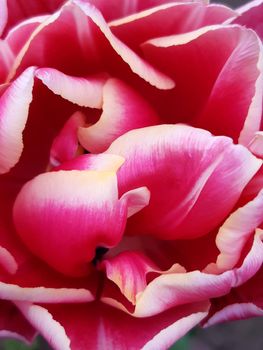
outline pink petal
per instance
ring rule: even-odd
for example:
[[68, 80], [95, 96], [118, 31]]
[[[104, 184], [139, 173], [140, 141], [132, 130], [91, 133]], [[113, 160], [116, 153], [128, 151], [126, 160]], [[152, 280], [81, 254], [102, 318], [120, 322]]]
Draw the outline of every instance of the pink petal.
[[1, 299], [0, 303], [0, 307], [1, 311], [0, 316], [0, 338], [4, 337], [13, 338], [24, 342], [30, 344], [33, 340], [36, 334], [36, 331], [23, 316], [15, 306], [10, 302], [2, 301]]
[[65, 161], [70, 160], [74, 158], [78, 151], [79, 146], [77, 134], [78, 128], [85, 125], [85, 116], [80, 112], [75, 112], [68, 120], [60, 132], [53, 141], [51, 148], [50, 155], [50, 163], [55, 166], [60, 164]]
[[137, 93], [123, 82], [116, 79], [109, 79], [103, 89], [103, 112], [98, 122], [86, 128], [80, 128], [79, 135], [80, 143], [89, 151], [93, 153], [99, 153], [105, 151], [115, 139], [130, 130], [140, 128], [146, 126], [157, 124], [158, 120], [155, 112], [145, 100]]
[[41, 333], [47, 339], [54, 350], [73, 350], [70, 346], [70, 340], [67, 336], [64, 329], [59, 322], [55, 321], [50, 313], [44, 308], [40, 306], [25, 302], [15, 302], [15, 304], [21, 312], [31, 325]]
[[53, 169], [54, 171], [63, 170], [84, 170], [105, 171], [112, 171], [116, 172], [123, 163], [125, 159], [117, 155], [103, 154], [83, 154], [71, 160], [65, 162], [59, 166]]
[[2, 34], [7, 22], [8, 17], [7, 8], [7, 4], [6, 0], [0, 0], [0, 38]]
[[[63, 326], [67, 335], [70, 340], [70, 350], [82, 350], [91, 349], [98, 350], [102, 349], [113, 350], [139, 349], [150, 350], [164, 350], [170, 347], [174, 342], [180, 338], [203, 319], [207, 313], [207, 303], [197, 304], [171, 310], [160, 315], [153, 317], [142, 319], [132, 317], [115, 309], [102, 304], [97, 302], [79, 306], [78, 305], [61, 307], [53, 306], [49, 306], [48, 309], [53, 318]], [[44, 327], [47, 330], [44, 335], [47, 340], [52, 339], [51, 333], [46, 332], [52, 332], [53, 327]], [[58, 347], [54, 349], [64, 350], [66, 348]], [[42, 334], [44, 326], [39, 330]]]
[[[219, 225], [233, 207], [247, 183], [261, 166], [261, 162], [242, 146], [232, 144], [231, 139], [224, 137], [213, 137], [209, 132], [199, 129], [192, 128], [184, 125], [161, 125], [130, 131], [114, 141], [106, 153], [115, 154], [125, 157], [125, 162], [118, 172], [119, 188], [122, 194], [133, 188], [145, 186], [151, 191], [151, 200], [148, 206], [129, 220], [127, 229], [130, 234], [150, 234], [161, 239], [190, 238], [201, 236], [208, 233]], [[207, 208], [209, 208], [209, 215], [207, 215]]]
[[94, 300], [94, 298], [90, 291], [83, 288], [57, 288], [35, 287], [21, 287], [17, 285], [0, 282], [0, 298], [3, 300], [7, 300], [14, 301], [12, 300], [22, 301], [26, 301], [42, 303], [79, 303], [88, 302]]
[[249, 145], [249, 147], [250, 151], [258, 157], [261, 158], [263, 158], [263, 132], [257, 132], [254, 137], [251, 141]]
[[16, 272], [18, 267], [16, 262], [14, 258], [7, 249], [4, 248], [0, 246], [0, 266], [4, 268], [8, 273], [13, 274]]
[[22, 135], [28, 116], [29, 106], [32, 100], [32, 92], [34, 80], [34, 74], [35, 68], [31, 67], [24, 71], [10, 86], [0, 98], [0, 173], [8, 172], [18, 161], [22, 153], [23, 145]]
[[[230, 292], [231, 288], [241, 285], [253, 277], [260, 268], [263, 261], [263, 245], [261, 241], [262, 235], [259, 231], [255, 236], [252, 248], [240, 267], [217, 275], [208, 274], [196, 271], [185, 273], [173, 273], [162, 275], [154, 279], [141, 293], [137, 294], [135, 310], [131, 314], [137, 317], [149, 317], [160, 313], [166, 310], [180, 305], [184, 305], [219, 297]], [[129, 311], [119, 302], [106, 295], [101, 298], [106, 303], [114, 306], [129, 313]]]
[[179, 3], [173, 2], [171, 3], [166, 3], [156, 7], [110, 22], [110, 27], [113, 33], [130, 47], [136, 51], [140, 50], [139, 45], [144, 42], [154, 38], [170, 35], [188, 32], [204, 26], [221, 23], [234, 16], [235, 12], [225, 6], [211, 4], [213, 5], [205, 6], [200, 2], [185, 2]]
[[72, 3], [67, 3], [61, 10], [52, 16], [35, 30], [26, 44], [21, 51], [17, 58], [13, 68], [9, 76], [10, 80], [17, 70], [20, 71], [32, 61], [38, 66], [47, 66], [55, 68], [69, 75], [86, 75], [93, 74], [97, 72], [105, 71], [105, 67], [110, 66], [109, 70], [114, 70], [117, 75], [123, 70], [128, 71], [128, 75], [131, 75], [131, 71], [154, 86], [163, 89], [170, 89], [174, 87], [174, 83], [170, 78], [159, 72], [136, 54], [112, 34], [107, 24], [98, 10], [87, 2], [74, 0]]
[[9, 31], [5, 39], [6, 43], [8, 43], [14, 55], [16, 56], [25, 44], [30, 37], [30, 36], [37, 27], [48, 18], [47, 14], [46, 16], [39, 16], [31, 18], [28, 19], [18, 24], [13, 28]]
[[233, 268], [238, 262], [245, 244], [249, 241], [251, 235], [255, 230], [263, 221], [263, 214], [262, 210], [263, 202], [263, 189], [253, 200], [231, 214], [221, 227], [216, 238], [216, 243], [220, 252], [213, 270], [211, 265], [209, 270], [214, 273], [214, 269], [221, 272]]
[[[210, 26], [202, 28], [193, 32], [153, 39], [145, 43], [142, 47], [148, 61], [176, 81], [176, 88], [168, 101], [170, 112], [166, 111], [170, 122], [179, 121], [189, 122], [199, 127], [207, 129], [215, 134], [231, 136], [234, 140], [246, 145], [250, 142], [255, 132], [259, 130], [261, 118], [262, 102], [262, 73], [263, 69], [262, 52], [262, 46], [258, 38], [253, 31], [237, 26], [226, 26]], [[206, 68], [205, 80], [202, 67]]]
[[44, 68], [36, 70], [36, 77], [42, 81], [53, 93], [57, 94], [66, 99], [81, 106], [93, 108], [102, 108], [102, 89], [105, 82], [105, 78], [99, 77], [92, 77], [88, 78], [78, 77], [69, 76], [57, 70], [49, 68]]
[[221, 310], [217, 312], [210, 318], [205, 322], [204, 326], [207, 327], [220, 323], [230, 321], [236, 320], [247, 319], [253, 317], [258, 317], [263, 316], [263, 310], [252, 303], [238, 303], [234, 304], [228, 305]]
[[9, 71], [14, 63], [15, 57], [13, 52], [9, 44], [5, 41], [1, 39], [0, 40], [0, 84], [4, 84], [7, 78]]
[[[97, 247], [113, 247], [120, 241], [124, 230], [129, 202], [128, 199], [118, 201], [117, 180], [114, 172], [83, 171], [73, 171], [59, 171], [40, 175], [29, 182], [23, 187], [16, 200], [14, 207], [14, 221], [18, 233], [27, 247], [35, 254], [56, 270], [68, 275], [77, 276], [86, 275], [91, 268], [90, 263], [95, 257], [95, 251]], [[145, 197], [145, 206], [150, 198], [147, 189], [141, 192], [139, 188], [138, 202], [142, 202], [141, 196]], [[133, 207], [139, 203], [132, 203]], [[63, 231], [63, 238], [60, 236]]]
[[22, 20], [28, 18], [42, 14], [52, 13], [60, 6], [64, 3], [64, 0], [46, 0], [42, 1], [28, 0], [16, 0], [15, 2], [12, 0], [7, 0], [8, 14], [8, 25], [6, 31]]
[[234, 24], [235, 23], [251, 28], [257, 32], [257, 33], [261, 38], [263, 41], [263, 1], [261, 0], [255, 0], [249, 2], [243, 6], [236, 10], [239, 14], [239, 16], [234, 20]]
[[126, 297], [128, 300], [134, 304], [136, 303], [136, 295], [144, 290], [147, 285], [146, 278], [147, 273], [151, 271], [157, 271], [159, 270], [157, 266], [155, 266], [153, 262], [141, 253], [130, 251], [126, 251], [112, 258], [107, 258], [102, 262], [101, 267], [105, 269], [107, 277], [108, 278], [118, 285], [121, 291]]
[[[117, 0], [111, 0], [110, 2], [106, 0], [89, 0], [89, 3], [94, 4], [102, 13], [104, 17], [107, 21], [117, 18], [121, 18], [129, 15], [134, 13], [136, 17], [138, 12], [143, 11], [141, 10], [149, 9], [153, 7], [172, 2], [181, 2], [181, 0], [150, 0], [130, 1], [126, 2], [124, 1], [120, 2]], [[197, 2], [203, 3], [207, 3], [207, 0], [195, 0]], [[187, 3], [188, 2], [192, 2], [193, 0], [184, 0], [183, 2]]]

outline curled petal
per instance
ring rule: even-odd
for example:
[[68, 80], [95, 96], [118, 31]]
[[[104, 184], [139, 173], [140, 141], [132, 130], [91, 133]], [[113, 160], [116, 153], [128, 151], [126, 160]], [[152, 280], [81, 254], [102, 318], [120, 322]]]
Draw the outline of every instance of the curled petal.
[[[262, 80], [263, 76], [262, 45], [256, 34], [251, 30], [235, 25], [226, 25], [222, 26], [212, 25], [190, 32], [150, 40], [141, 46], [147, 59], [159, 69], [173, 78], [176, 82], [177, 86], [169, 102], [169, 108], [173, 107], [172, 113], [168, 111], [171, 120], [178, 120], [189, 121], [196, 126], [207, 129], [217, 135], [226, 135], [243, 144], [248, 145], [255, 133], [260, 128], [262, 105]], [[201, 67], [205, 67], [207, 79], [203, 79], [203, 71]], [[220, 41], [220, 49], [217, 48]]]
[[146, 274], [151, 271], [157, 271], [159, 270], [157, 266], [142, 254], [138, 252], [126, 251], [112, 258], [106, 259], [102, 262], [101, 267], [106, 269], [106, 273], [108, 278], [118, 285], [121, 291], [126, 297], [128, 300], [134, 304], [136, 303], [136, 295], [144, 290], [147, 285], [146, 278]]
[[242, 250], [255, 230], [263, 221], [263, 214], [262, 210], [263, 204], [263, 190], [261, 190], [257, 196], [253, 200], [237, 210], [229, 216], [229, 217], [223, 224], [220, 229], [216, 238], [216, 243], [220, 253], [217, 258], [216, 265], [213, 270], [211, 264], [209, 270], [214, 273], [216, 271], [225, 271], [234, 267], [239, 260]]
[[[229, 293], [231, 289], [241, 285], [247, 281], [257, 273], [261, 266], [263, 261], [263, 245], [261, 241], [262, 237], [261, 232], [257, 232], [251, 250], [244, 260], [242, 265], [238, 268], [230, 270], [218, 275], [214, 275], [196, 271], [184, 273], [170, 273], [162, 275], [154, 279], [141, 293], [137, 294], [135, 308], [131, 315], [138, 317], [147, 317], [158, 314], [170, 308], [184, 304], [184, 305], [219, 297]], [[131, 313], [125, 306], [116, 300], [104, 295], [101, 300], [106, 303], [112, 305], [128, 313]]]
[[256, 133], [254, 137], [249, 144], [249, 147], [250, 151], [258, 157], [261, 158], [263, 158], [263, 132], [260, 132], [260, 131]]
[[[172, 2], [172, 3], [181, 2], [181, 0], [154, 0], [126, 1], [119, 2], [118, 0], [113, 0], [110, 2], [106, 0], [89, 0], [90, 3], [95, 5], [102, 13], [105, 19], [108, 21], [118, 18], [123, 18], [121, 17], [127, 16], [134, 13], [135, 16], [137, 16], [139, 12], [149, 8], [152, 8], [164, 4]], [[207, 3], [207, 0], [194, 0], [197, 2], [203, 3]], [[187, 3], [188, 2], [192, 2], [192, 0], [184, 0], [183, 2]]]
[[65, 161], [72, 159], [77, 153], [79, 146], [78, 140], [77, 133], [79, 127], [85, 125], [85, 117], [83, 113], [79, 112], [75, 112], [68, 120], [60, 132], [54, 140], [51, 147], [50, 158], [50, 163], [55, 166], [60, 164]]
[[12, 302], [0, 300], [0, 307], [1, 311], [0, 316], [0, 338], [12, 338], [21, 341], [25, 342], [26, 344], [30, 344], [33, 340], [37, 332], [23, 316], [17, 308]]
[[[147, 275], [151, 272], [155, 273], [155, 275], [177, 273], [182, 273], [187, 271], [183, 267], [178, 264], [174, 264], [170, 269], [165, 271], [161, 271], [159, 267], [150, 259], [144, 254], [142, 252], [129, 250], [130, 251], [124, 251], [117, 255], [112, 257], [106, 257], [100, 265], [100, 268], [105, 269], [106, 274], [108, 279], [114, 282], [119, 288], [122, 294], [134, 305], [136, 304], [136, 298], [139, 293], [143, 292], [146, 287], [148, 283], [147, 279]], [[108, 255], [112, 254], [110, 251]]]
[[237, 303], [229, 305], [226, 306], [221, 310], [217, 312], [204, 323], [204, 327], [208, 327], [219, 323], [230, 321], [245, 319], [253, 317], [258, 317], [263, 316], [263, 309], [256, 306], [255, 304], [251, 303]]
[[42, 81], [53, 93], [57, 94], [66, 99], [81, 106], [93, 108], [102, 108], [102, 89], [105, 82], [105, 78], [99, 77], [84, 78], [82, 77], [75, 77], [67, 75], [55, 69], [49, 68], [41, 68], [36, 71], [36, 77]]
[[[166, 3], [138, 13], [112, 21], [109, 25], [113, 33], [130, 47], [137, 51], [139, 50], [139, 45], [144, 42], [154, 38], [189, 32], [201, 27], [214, 24], [222, 23], [228, 19], [233, 17], [236, 15], [234, 11], [222, 5], [214, 4], [206, 6], [201, 2], [177, 2]], [[140, 36], [136, 34], [140, 32]]]
[[[204, 235], [219, 225], [233, 207], [247, 183], [261, 166], [261, 161], [257, 159], [245, 148], [239, 145], [233, 145], [231, 139], [224, 137], [214, 137], [208, 132], [183, 125], [161, 125], [130, 131], [114, 141], [106, 153], [115, 154], [125, 157], [125, 162], [118, 172], [119, 188], [122, 194], [135, 187], [147, 186], [151, 193], [151, 200], [149, 205], [136, 215], [129, 219], [127, 229], [130, 234], [150, 234], [162, 239], [191, 238]], [[209, 215], [205, 214], [209, 207]], [[225, 190], [223, 194], [222, 190], [223, 186]]]
[[0, 266], [2, 266], [8, 273], [13, 274], [16, 272], [18, 267], [16, 262], [14, 258], [6, 248], [0, 247]]
[[[26, 66], [33, 60], [37, 66], [50, 66], [71, 75], [79, 75], [83, 76], [84, 71], [87, 75], [91, 72], [105, 71], [105, 67], [108, 63], [113, 64], [116, 60], [119, 69], [119, 62], [129, 75], [133, 72], [140, 77], [151, 84], [161, 89], [171, 89], [175, 85], [172, 79], [159, 72], [129, 48], [116, 37], [111, 32], [107, 24], [98, 10], [88, 2], [79, 0], [75, 0], [64, 5], [59, 11], [55, 13], [37, 27], [28, 40], [18, 55], [8, 78], [9, 80]], [[66, 36], [69, 40], [64, 40]], [[58, 58], [58, 50], [59, 52], [59, 61]]]
[[22, 301], [26, 301], [44, 303], [80, 303], [85, 302], [92, 301], [94, 298], [90, 291], [85, 289], [69, 288], [57, 288], [35, 287], [21, 287], [17, 285], [0, 282], [0, 298], [4, 300], [8, 300], [13, 301], [13, 300]]
[[[188, 307], [176, 308], [157, 316], [143, 319], [138, 319], [110, 307], [99, 302], [96, 302], [77, 306], [66, 305], [62, 307], [49, 305], [48, 310], [55, 320], [64, 327], [66, 333], [71, 342], [70, 345], [71, 350], [86, 350], [87, 348], [97, 350], [101, 349], [114, 350], [138, 349], [151, 350], [166, 350], [177, 340], [202, 320], [207, 315], [208, 303], [202, 303], [190, 305]], [[49, 333], [52, 332], [52, 327], [46, 327], [46, 334], [44, 334], [47, 340], [51, 338]], [[58, 350], [64, 350], [64, 348], [59, 347]], [[51, 328], [50, 332], [47, 331]]]
[[32, 100], [32, 92], [34, 80], [34, 74], [35, 68], [31, 67], [24, 71], [9, 87], [0, 98], [0, 173], [8, 172], [18, 161], [22, 153], [23, 145], [22, 135], [28, 116], [29, 106]]
[[16, 301], [15, 304], [17, 307], [32, 326], [36, 329], [47, 339], [54, 350], [72, 350], [70, 346], [70, 340], [67, 336], [64, 329], [59, 322], [55, 321], [50, 313], [44, 308], [40, 306], [25, 302], [20, 302]]
[[[113, 247], [119, 242], [122, 236], [126, 221], [128, 205], [137, 206], [139, 204], [128, 200], [118, 200], [117, 181], [115, 172], [81, 171], [76, 170], [66, 171], [59, 171], [40, 175], [29, 182], [23, 187], [16, 200], [14, 207], [14, 220], [18, 234], [31, 251], [57, 270], [65, 274], [76, 276], [86, 275], [91, 268], [90, 263], [95, 257], [96, 247]], [[137, 198], [140, 203], [143, 199]], [[134, 196], [134, 192], [129, 195]]]
[[98, 122], [86, 128], [80, 128], [79, 133], [80, 142], [88, 151], [98, 153], [105, 151], [116, 138], [128, 131], [146, 126], [157, 124], [158, 119], [155, 112], [143, 98], [123, 82], [116, 79], [109, 79], [103, 89], [103, 112]]

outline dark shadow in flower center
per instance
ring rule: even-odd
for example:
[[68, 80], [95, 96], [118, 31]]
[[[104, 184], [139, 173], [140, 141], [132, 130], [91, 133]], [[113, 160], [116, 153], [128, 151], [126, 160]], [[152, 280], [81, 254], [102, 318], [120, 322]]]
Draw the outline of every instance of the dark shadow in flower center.
[[108, 248], [102, 247], [97, 247], [95, 252], [95, 256], [92, 261], [92, 264], [95, 266], [101, 261], [103, 257], [109, 250]]

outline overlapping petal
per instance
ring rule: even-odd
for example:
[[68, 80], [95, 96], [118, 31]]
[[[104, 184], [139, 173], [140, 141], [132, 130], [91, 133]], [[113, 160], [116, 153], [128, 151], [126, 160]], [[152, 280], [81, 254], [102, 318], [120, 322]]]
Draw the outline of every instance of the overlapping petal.
[[9, 76], [10, 80], [17, 70], [19, 72], [31, 62], [40, 67], [47, 66], [55, 68], [67, 74], [74, 75], [87, 75], [110, 70], [126, 71], [129, 76], [133, 72], [154, 86], [163, 89], [170, 89], [174, 87], [174, 83], [172, 79], [159, 72], [146, 61], [141, 58], [131, 50], [123, 43], [113, 35], [101, 14], [96, 8], [87, 2], [79, 0], [76, 0], [71, 3], [66, 4], [62, 9], [51, 16], [39, 26], [35, 30], [17, 57], [13, 68]]
[[[189, 122], [193, 125], [207, 129], [217, 135], [227, 135], [247, 146], [260, 127], [262, 108], [262, 80], [263, 76], [262, 45], [259, 39], [253, 31], [237, 26], [209, 26], [187, 33], [149, 40], [142, 47], [144, 53], [150, 62], [176, 81], [176, 88], [166, 102], [169, 107], [166, 118], [173, 122], [180, 121]], [[204, 69], [206, 78], [204, 79]]]
[[[79, 171], [75, 170], [69, 172], [63, 171], [54, 172], [40, 175], [25, 185], [16, 200], [14, 208], [14, 220], [17, 231], [23, 241], [30, 250], [54, 268], [63, 273], [75, 276], [88, 274], [90, 268], [89, 264], [95, 257], [96, 247], [112, 247], [120, 241], [125, 226], [129, 202], [128, 198], [118, 201], [118, 195], [116, 177], [114, 172]], [[143, 196], [145, 206], [150, 197], [147, 189], [139, 192], [137, 202], [130, 204], [136, 206]], [[132, 190], [127, 197], [135, 196]]]
[[37, 332], [23, 316], [20, 312], [14, 305], [12, 302], [0, 300], [0, 305], [1, 310], [0, 317], [0, 338], [2, 337], [6, 338], [7, 337], [11, 337], [17, 339], [26, 343], [31, 343]]
[[0, 173], [8, 172], [18, 161], [22, 153], [23, 148], [22, 133], [25, 127], [28, 115], [29, 107], [32, 100], [32, 94], [34, 79], [34, 74], [35, 68], [31, 67], [24, 71], [7, 89], [1, 97], [0, 102], [0, 164], [1, 162]]
[[263, 4], [262, 0], [254, 0], [237, 9], [239, 16], [234, 20], [234, 24], [235, 23], [251, 28], [256, 31], [259, 36], [263, 40]]
[[[222, 5], [214, 5], [214, 4], [207, 6], [201, 2], [193, 1], [195, 2], [176, 2], [166, 3], [127, 17], [124, 17], [114, 21], [110, 22], [110, 27], [113, 33], [124, 42], [136, 51], [140, 52], [140, 44], [153, 38], [160, 37], [188, 32], [204, 26], [222, 23], [228, 19], [236, 15], [234, 11]], [[140, 36], [136, 34], [140, 32]]]
[[219, 297], [229, 293], [231, 289], [239, 286], [243, 284], [256, 274], [259, 270], [263, 261], [263, 251], [262, 236], [261, 232], [257, 232], [251, 249], [240, 267], [235, 268], [218, 275], [209, 274], [199, 271], [172, 273], [164, 274], [152, 280], [142, 292], [136, 295], [136, 303], [133, 310], [128, 309], [124, 303], [115, 295], [114, 298], [109, 294], [107, 296], [107, 289], [102, 296], [102, 301], [108, 304], [120, 309], [137, 317], [147, 317], [159, 314], [164, 311], [180, 305], [184, 305]]
[[95, 153], [99, 153], [105, 151], [115, 139], [130, 130], [131, 130], [157, 124], [159, 121], [155, 111], [151, 107], [148, 102], [144, 100], [141, 96], [123, 82], [116, 79], [109, 79], [104, 86], [103, 91], [103, 111], [101, 116], [97, 123], [87, 127], [79, 129], [79, 139], [82, 146], [90, 152]]
[[[207, 234], [219, 225], [233, 207], [245, 186], [261, 166], [261, 162], [242, 146], [232, 144], [231, 139], [224, 137], [213, 137], [209, 132], [199, 129], [192, 128], [184, 125], [161, 125], [131, 131], [115, 140], [106, 152], [123, 156], [126, 160], [118, 173], [119, 187], [121, 194], [135, 187], [147, 186], [151, 193], [151, 200], [149, 205], [137, 215], [128, 220], [128, 233], [133, 234], [150, 234], [162, 239], [191, 238]], [[224, 192], [221, 191], [224, 185]]]
[[[67, 336], [70, 340], [70, 350], [103, 349], [114, 350], [137, 349], [152, 350], [157, 349], [164, 350], [168, 348], [177, 340], [202, 320], [207, 315], [208, 303], [197, 303], [186, 307], [173, 309], [156, 316], [143, 319], [138, 319], [110, 307], [99, 302], [95, 302], [79, 306], [76, 305], [72, 307], [68, 305], [64, 307], [50, 306], [48, 308], [49, 315], [53, 316], [54, 321], [50, 320], [49, 327], [44, 327], [38, 324], [38, 329], [45, 334], [46, 338], [51, 339], [51, 343], [56, 350], [64, 350], [61, 344], [54, 347], [52, 333], [52, 328], [53, 321], [55, 328], [57, 321], [64, 328]], [[80, 338], [79, 334], [83, 335]]]
[[6, 30], [7, 31], [15, 25], [23, 20], [27, 18], [44, 14], [51, 14], [63, 4], [66, 0], [46, 0], [42, 1], [26, 0], [16, 0], [15, 2], [12, 0], [5, 0], [7, 6], [8, 20]]
[[216, 238], [216, 243], [220, 252], [213, 270], [213, 265], [211, 265], [209, 271], [216, 273], [228, 270], [234, 267], [239, 261], [243, 249], [253, 233], [263, 222], [263, 215], [262, 211], [263, 203], [263, 192], [262, 189], [253, 200], [237, 210], [228, 217], [221, 227]]
[[57, 70], [49, 68], [41, 68], [36, 71], [36, 77], [42, 81], [52, 92], [59, 95], [65, 99], [80, 106], [88, 107], [93, 108], [102, 108], [102, 90], [106, 79], [103, 76], [83, 78], [84, 77], [78, 77], [68, 76]]

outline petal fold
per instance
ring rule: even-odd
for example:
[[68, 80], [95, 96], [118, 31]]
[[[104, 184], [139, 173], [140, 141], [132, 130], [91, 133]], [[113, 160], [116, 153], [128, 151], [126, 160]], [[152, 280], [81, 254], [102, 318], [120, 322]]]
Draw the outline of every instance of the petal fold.
[[31, 67], [27, 69], [9, 86], [0, 99], [0, 169], [0, 173], [8, 172], [18, 161], [22, 153], [23, 145], [22, 135], [28, 116], [29, 106], [32, 100], [32, 95], [35, 67]]
[[102, 108], [102, 89], [105, 82], [105, 78], [99, 77], [92, 77], [88, 78], [80, 77], [76, 77], [67, 75], [55, 69], [49, 68], [41, 68], [36, 71], [36, 77], [42, 81], [52, 92], [59, 95], [65, 99], [77, 104], [81, 106], [93, 108]]
[[117, 181], [116, 172], [82, 171], [77, 170], [67, 171], [63, 170], [40, 175], [27, 183], [18, 195], [14, 207], [14, 222], [18, 233], [27, 247], [35, 254], [56, 270], [70, 276], [86, 276], [92, 268], [91, 260], [96, 259], [96, 247], [103, 247], [109, 248], [115, 246], [121, 240], [126, 222], [128, 207], [139, 207], [142, 201], [147, 204], [149, 196], [147, 190], [140, 190], [136, 195], [136, 191], [127, 196], [134, 196], [137, 200], [118, 199]]
[[92, 153], [99, 153], [105, 151], [115, 139], [130, 130], [157, 124], [158, 120], [156, 113], [144, 99], [132, 89], [123, 82], [116, 79], [109, 79], [103, 89], [103, 112], [98, 122], [88, 127], [80, 128], [79, 133], [79, 139], [82, 146]]
[[[140, 212], [128, 220], [127, 233], [132, 234], [149, 234], [161, 239], [192, 238], [204, 235], [216, 228], [229, 213], [237, 201], [245, 186], [261, 166], [262, 162], [253, 156], [245, 147], [238, 145], [233, 145], [231, 139], [224, 137], [213, 137], [209, 132], [184, 125], [159, 125], [130, 131], [114, 141], [106, 153], [119, 155], [125, 158], [125, 162], [118, 172], [118, 184], [121, 195], [131, 189], [146, 186], [151, 194], [150, 204]], [[209, 208], [209, 215], [207, 215], [207, 208]], [[222, 193], [221, 187], [226, 190]]]

